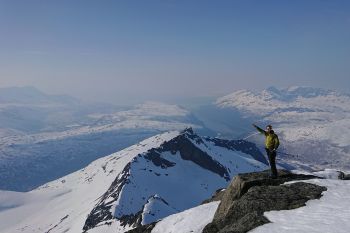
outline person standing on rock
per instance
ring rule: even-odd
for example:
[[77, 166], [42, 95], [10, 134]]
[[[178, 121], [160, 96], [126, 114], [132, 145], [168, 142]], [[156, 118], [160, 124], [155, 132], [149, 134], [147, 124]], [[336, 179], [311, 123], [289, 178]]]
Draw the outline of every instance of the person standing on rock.
[[254, 127], [261, 133], [265, 135], [265, 148], [269, 161], [269, 162], [271, 169], [271, 178], [277, 178], [276, 158], [277, 154], [277, 147], [278, 149], [280, 143], [278, 137], [274, 132], [271, 125], [267, 125], [266, 127], [266, 131], [253, 124], [253, 128]]

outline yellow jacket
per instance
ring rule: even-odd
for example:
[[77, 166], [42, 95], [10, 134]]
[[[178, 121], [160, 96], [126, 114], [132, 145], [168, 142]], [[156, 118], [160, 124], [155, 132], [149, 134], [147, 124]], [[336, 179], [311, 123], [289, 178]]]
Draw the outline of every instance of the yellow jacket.
[[254, 125], [254, 126], [260, 133], [264, 134], [266, 138], [265, 141], [265, 147], [270, 150], [273, 150], [278, 148], [280, 144], [278, 136], [277, 136], [272, 129], [271, 132], [269, 132], [265, 131], [257, 126]]

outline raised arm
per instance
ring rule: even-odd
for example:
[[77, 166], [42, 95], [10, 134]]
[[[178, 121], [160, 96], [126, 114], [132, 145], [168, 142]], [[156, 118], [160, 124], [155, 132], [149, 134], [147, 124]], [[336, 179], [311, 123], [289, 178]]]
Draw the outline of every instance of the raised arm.
[[252, 124], [253, 126], [254, 127], [261, 133], [265, 135], [266, 135], [266, 131], [265, 131], [259, 127], [254, 124]]

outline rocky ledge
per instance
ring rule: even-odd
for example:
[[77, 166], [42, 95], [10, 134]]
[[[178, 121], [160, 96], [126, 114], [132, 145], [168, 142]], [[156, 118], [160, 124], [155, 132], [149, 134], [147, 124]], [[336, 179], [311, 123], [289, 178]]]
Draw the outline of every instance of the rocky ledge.
[[262, 172], [242, 174], [235, 177], [225, 191], [221, 198], [221, 202], [215, 214], [213, 221], [204, 228], [203, 233], [240, 233], [247, 232], [252, 229], [264, 224], [269, 223], [269, 220], [262, 214], [267, 211], [280, 210], [286, 210], [298, 208], [304, 206], [308, 200], [320, 198], [323, 191], [327, 191], [325, 187], [303, 182], [294, 182], [290, 184], [280, 185], [286, 182], [310, 179], [318, 177], [308, 175], [294, 174], [284, 170], [280, 170], [278, 179], [270, 179], [268, 176], [268, 171]]

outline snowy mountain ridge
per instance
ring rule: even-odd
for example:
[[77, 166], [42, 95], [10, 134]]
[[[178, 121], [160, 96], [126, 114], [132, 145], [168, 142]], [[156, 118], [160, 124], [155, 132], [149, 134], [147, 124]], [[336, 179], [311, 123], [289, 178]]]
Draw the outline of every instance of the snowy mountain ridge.
[[215, 190], [226, 186], [229, 181], [235, 174], [244, 172], [259, 171], [267, 168], [266, 162], [254, 144], [243, 141], [233, 141], [199, 137], [189, 129], [183, 132], [173, 131], [155, 136], [126, 149], [106, 157], [97, 160], [83, 169], [26, 193], [8, 192], [4, 191], [0, 192], [0, 219], [4, 220], [0, 226], [1, 232], [36, 232], [40, 231], [61, 232], [91, 232], [122, 232], [198, 205], [204, 200], [210, 197]]

